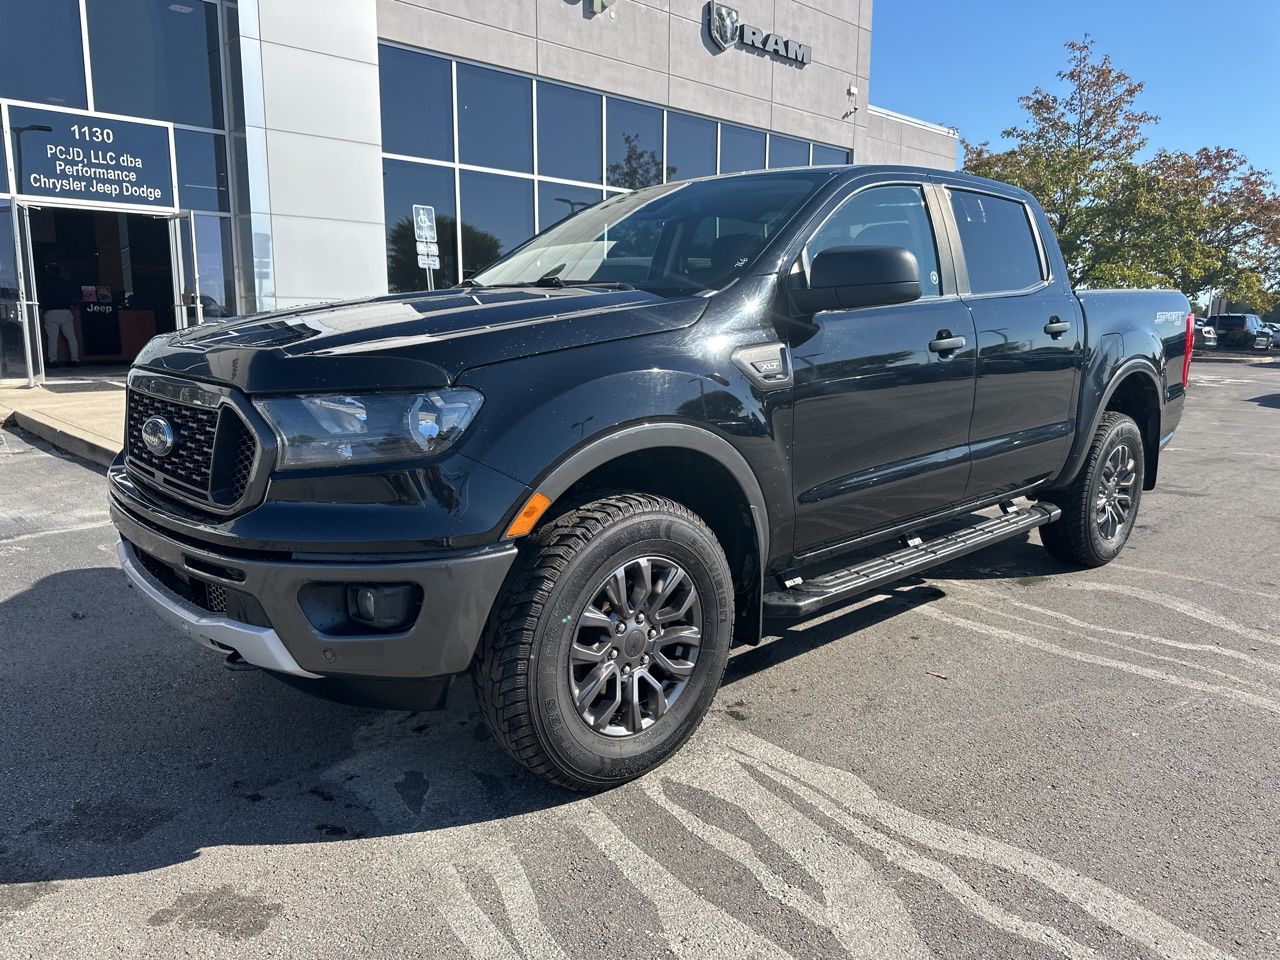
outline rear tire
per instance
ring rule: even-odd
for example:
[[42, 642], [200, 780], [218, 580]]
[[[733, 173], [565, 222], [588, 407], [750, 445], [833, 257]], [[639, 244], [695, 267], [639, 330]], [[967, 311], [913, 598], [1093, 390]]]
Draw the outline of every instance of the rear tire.
[[638, 777], [660, 765], [686, 742], [706, 715], [723, 675], [730, 646], [734, 605], [731, 571], [716, 536], [690, 509], [664, 498], [642, 494], [623, 494], [594, 501], [560, 516], [530, 536], [494, 607], [472, 669], [473, 682], [488, 725], [503, 748], [530, 771], [558, 785], [581, 791], [605, 789]]
[[1043, 499], [1058, 504], [1062, 510], [1061, 519], [1040, 528], [1042, 543], [1052, 555], [1067, 562], [1090, 568], [1102, 566], [1114, 559], [1123, 548], [1134, 526], [1141, 499], [1145, 459], [1142, 433], [1135, 422], [1123, 413], [1107, 412], [1103, 416], [1096, 431], [1086, 460], [1073, 482], [1062, 490], [1044, 493]]

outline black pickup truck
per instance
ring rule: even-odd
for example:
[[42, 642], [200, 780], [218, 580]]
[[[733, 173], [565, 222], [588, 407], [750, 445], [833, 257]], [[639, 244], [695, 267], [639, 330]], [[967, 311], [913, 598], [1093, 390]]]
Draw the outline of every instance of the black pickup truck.
[[1050, 553], [1075, 565], [1104, 565], [1123, 548], [1183, 408], [1194, 328], [1187, 301], [1179, 292], [1074, 292], [1045, 214], [1025, 191], [957, 173], [866, 166], [780, 170], [669, 184], [613, 197], [547, 230], [456, 288], [228, 320], [153, 339], [129, 376], [126, 449], [109, 472], [110, 501], [127, 577], [159, 613], [237, 667], [260, 666], [316, 693], [392, 706], [440, 706], [453, 678], [469, 671], [495, 737], [527, 768], [564, 786], [595, 790], [644, 774], [680, 748], [708, 710], [734, 643], [758, 644], [765, 616], [801, 618], [1035, 527]]

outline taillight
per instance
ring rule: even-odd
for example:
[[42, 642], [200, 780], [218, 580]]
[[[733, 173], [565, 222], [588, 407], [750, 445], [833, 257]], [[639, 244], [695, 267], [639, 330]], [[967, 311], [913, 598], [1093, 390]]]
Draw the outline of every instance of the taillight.
[[1189, 376], [1194, 346], [1195, 326], [1195, 318], [1193, 313], [1188, 313], [1186, 320], [1186, 341], [1182, 372], [1182, 384], [1185, 390], [1189, 384]]

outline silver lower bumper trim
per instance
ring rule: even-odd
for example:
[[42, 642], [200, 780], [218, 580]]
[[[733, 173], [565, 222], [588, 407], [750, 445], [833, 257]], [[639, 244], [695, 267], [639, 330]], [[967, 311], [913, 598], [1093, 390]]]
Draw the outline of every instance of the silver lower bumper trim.
[[316, 674], [303, 670], [290, 654], [274, 630], [243, 623], [211, 615], [172, 594], [136, 563], [124, 540], [117, 543], [117, 554], [130, 585], [141, 593], [164, 619], [204, 646], [224, 652], [228, 648], [236, 651], [243, 660], [258, 667], [305, 678], [320, 678]]

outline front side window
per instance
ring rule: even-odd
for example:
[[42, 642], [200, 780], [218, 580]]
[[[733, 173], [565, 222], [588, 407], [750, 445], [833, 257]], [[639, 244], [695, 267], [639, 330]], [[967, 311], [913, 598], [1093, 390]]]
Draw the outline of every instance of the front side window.
[[1018, 201], [962, 190], [950, 190], [950, 197], [961, 240], [968, 272], [970, 290], [976, 294], [1023, 290], [1044, 280], [1039, 252], [1025, 205]]
[[95, 104], [97, 110], [211, 128], [223, 128], [222, 87], [217, 5], [201, 0], [173, 3], [166, 0], [92, 0], [87, 5]]
[[747, 271], [765, 247], [829, 179], [829, 174], [790, 171], [754, 177], [675, 183], [613, 197], [550, 229], [474, 278], [481, 285], [556, 283], [623, 283], [661, 295], [685, 296], [720, 288]]
[[921, 187], [913, 185], [890, 185], [867, 189], [855, 194], [827, 220], [810, 241], [807, 250], [809, 262], [825, 249], [841, 246], [892, 246], [905, 248], [913, 253], [919, 265], [922, 295], [928, 297], [940, 295], [939, 263], [934, 233]]

